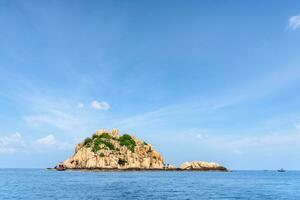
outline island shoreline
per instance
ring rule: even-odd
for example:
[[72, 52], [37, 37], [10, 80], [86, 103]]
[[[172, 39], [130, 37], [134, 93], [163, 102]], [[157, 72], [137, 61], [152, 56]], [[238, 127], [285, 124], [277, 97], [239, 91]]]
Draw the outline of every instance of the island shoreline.
[[[66, 169], [62, 171], [81, 171], [102, 172], [115, 172], [132, 171], [183, 171], [191, 171], [208, 172], [230, 172], [229, 170], [225, 168], [213, 169], [208, 169], [210, 168], [204, 169], [183, 169], [179, 168], [169, 169], [150, 169], [132, 168], [127, 169], [113, 168], [109, 168], [111, 169], [105, 168], [88, 168], [84, 169], [80, 168], [74, 168], [70, 169]], [[47, 170], [53, 170], [57, 171], [57, 169], [55, 168], [47, 168]]]
[[227, 168], [217, 163], [212, 162], [200, 161], [184, 162], [178, 167], [165, 163], [163, 158], [159, 152], [154, 149], [152, 145], [131, 135], [124, 133], [126, 134], [119, 135], [119, 130], [115, 128], [111, 130], [102, 129], [98, 130], [90, 137], [88, 137], [76, 145], [74, 155], [59, 163], [53, 168], [48, 168], [46, 169], [61, 171], [69, 170], [84, 171], [215, 171], [228, 172]]

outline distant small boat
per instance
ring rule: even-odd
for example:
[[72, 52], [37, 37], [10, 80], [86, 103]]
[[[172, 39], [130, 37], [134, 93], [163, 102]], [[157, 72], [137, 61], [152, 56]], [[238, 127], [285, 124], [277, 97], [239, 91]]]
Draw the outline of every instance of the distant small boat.
[[57, 171], [62, 171], [66, 170], [66, 168], [63, 164], [59, 164], [55, 166], [54, 169], [59, 170]]
[[280, 172], [284, 172], [286, 171], [282, 168], [276, 171]]

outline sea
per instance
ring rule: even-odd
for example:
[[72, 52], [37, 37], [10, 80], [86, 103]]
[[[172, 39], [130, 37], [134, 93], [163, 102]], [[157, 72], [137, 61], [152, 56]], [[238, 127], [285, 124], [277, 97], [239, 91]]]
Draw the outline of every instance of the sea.
[[126, 199], [130, 200], [137, 199], [195, 199], [203, 200], [232, 199], [265, 200], [271, 199], [278, 200], [300, 200], [300, 171], [288, 171], [284, 172], [270, 171], [243, 171], [221, 172], [174, 171], [122, 171], [106, 172], [76, 171], [54, 171], [43, 169], [0, 169], [0, 199], [9, 200], [24, 199], [29, 200], [33, 199], [42, 200], [62, 200], [66, 199], [79, 200], [85, 200]]

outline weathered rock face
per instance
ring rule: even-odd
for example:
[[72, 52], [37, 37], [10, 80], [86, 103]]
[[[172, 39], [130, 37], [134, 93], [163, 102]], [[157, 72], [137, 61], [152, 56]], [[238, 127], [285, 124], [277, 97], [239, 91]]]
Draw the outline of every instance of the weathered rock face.
[[222, 166], [217, 163], [212, 162], [198, 161], [194, 161], [192, 162], [186, 162], [182, 164], [181, 163], [180, 169], [183, 170], [192, 170], [209, 171], [209, 170], [216, 171], [227, 171], [227, 169], [226, 168]]
[[158, 152], [153, 149], [151, 145], [144, 142], [132, 136], [126, 134], [119, 136], [118, 130], [114, 129], [110, 131], [103, 129], [104, 130], [99, 130], [90, 138], [86, 138], [84, 142], [78, 144], [75, 149], [75, 154], [70, 158], [64, 161], [63, 164], [67, 169], [163, 169], [164, 165], [164, 161], [162, 157]]

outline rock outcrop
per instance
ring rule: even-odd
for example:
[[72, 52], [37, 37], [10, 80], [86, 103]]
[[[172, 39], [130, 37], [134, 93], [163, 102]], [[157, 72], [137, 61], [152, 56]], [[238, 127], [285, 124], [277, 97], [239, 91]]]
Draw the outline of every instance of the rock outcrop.
[[126, 134], [119, 136], [119, 132], [116, 128], [111, 131], [103, 129], [98, 131], [90, 138], [86, 138], [83, 142], [78, 144], [75, 148], [75, 154], [71, 157], [63, 162], [66, 169], [164, 169], [164, 161], [162, 157], [158, 152], [154, 150], [152, 146], [130, 135]]
[[186, 162], [182, 164], [181, 163], [180, 169], [183, 170], [190, 170], [207, 171], [227, 171], [227, 169], [226, 168], [222, 166], [217, 163], [212, 162], [198, 161], [194, 161], [192, 162]]
[[54, 169], [58, 170], [73, 169], [85, 169], [124, 170], [164, 170], [168, 171], [181, 170], [214, 171], [228, 171], [226, 168], [216, 163], [200, 161], [186, 162], [182, 164], [179, 168], [169, 164], [164, 164], [164, 159], [157, 151], [153, 149], [152, 145], [140, 140], [133, 136], [126, 134], [120, 136], [117, 128], [110, 131], [103, 129], [95, 132], [91, 138], [87, 138], [82, 142], [76, 145], [74, 155], [58, 165]]

